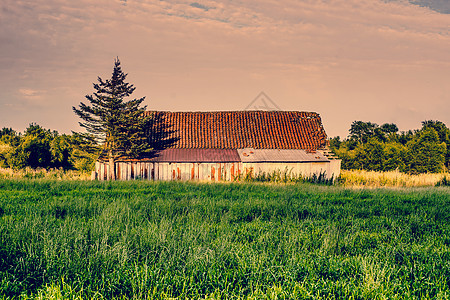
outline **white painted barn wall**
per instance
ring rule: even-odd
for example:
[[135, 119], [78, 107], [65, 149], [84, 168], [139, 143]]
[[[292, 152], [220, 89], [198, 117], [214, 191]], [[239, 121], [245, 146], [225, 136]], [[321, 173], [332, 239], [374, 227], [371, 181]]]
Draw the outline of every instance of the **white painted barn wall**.
[[252, 170], [255, 175], [262, 173], [269, 174], [276, 172], [281, 172], [282, 174], [286, 171], [293, 176], [311, 177], [315, 174], [318, 177], [321, 173], [325, 173], [327, 179], [336, 178], [340, 175], [340, 160], [331, 160], [328, 162], [303, 162], [295, 163], [291, 162], [287, 163], [272, 163], [262, 162], [246, 163], [242, 163], [242, 169], [244, 170], [244, 174]]

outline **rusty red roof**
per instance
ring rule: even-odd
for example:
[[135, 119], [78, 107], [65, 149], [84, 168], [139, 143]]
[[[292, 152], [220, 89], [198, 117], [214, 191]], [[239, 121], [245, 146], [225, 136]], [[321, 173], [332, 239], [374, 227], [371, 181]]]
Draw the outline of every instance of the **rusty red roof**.
[[232, 111], [210, 112], [174, 112], [150, 111], [146, 114], [156, 113], [163, 117], [171, 126], [180, 140], [171, 148], [186, 149], [240, 149], [244, 148], [265, 149], [321, 149], [327, 144], [327, 137], [320, 118], [319, 114], [312, 112], [282, 111]]

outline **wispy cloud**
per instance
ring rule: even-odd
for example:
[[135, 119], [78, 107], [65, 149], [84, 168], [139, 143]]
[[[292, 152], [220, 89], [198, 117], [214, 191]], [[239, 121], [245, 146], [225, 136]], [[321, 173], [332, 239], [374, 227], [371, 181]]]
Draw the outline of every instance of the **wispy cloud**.
[[25, 97], [29, 98], [33, 98], [40, 97], [40, 91], [29, 89], [19, 89], [19, 93]]

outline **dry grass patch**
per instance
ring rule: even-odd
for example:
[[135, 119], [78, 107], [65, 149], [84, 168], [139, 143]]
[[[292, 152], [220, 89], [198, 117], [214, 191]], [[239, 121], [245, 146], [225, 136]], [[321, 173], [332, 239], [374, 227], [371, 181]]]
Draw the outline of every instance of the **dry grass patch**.
[[0, 179], [45, 179], [68, 180], [89, 180], [91, 175], [80, 171], [73, 170], [53, 169], [48, 170], [43, 168], [36, 169], [28, 168], [18, 170], [14, 170], [10, 168], [0, 168]]
[[435, 186], [438, 182], [442, 181], [445, 176], [449, 176], [448, 173], [428, 174], [411, 175], [397, 171], [379, 172], [375, 171], [353, 170], [342, 170], [341, 173], [339, 182], [345, 186], [357, 186], [380, 187], [414, 187]]

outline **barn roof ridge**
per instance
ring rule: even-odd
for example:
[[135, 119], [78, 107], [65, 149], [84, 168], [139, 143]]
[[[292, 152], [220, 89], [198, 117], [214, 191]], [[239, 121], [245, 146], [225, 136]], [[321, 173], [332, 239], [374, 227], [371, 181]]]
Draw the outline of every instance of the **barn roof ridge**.
[[157, 113], [194, 113], [199, 114], [220, 113], [250, 113], [254, 112], [271, 113], [298, 113], [315, 114], [320, 115], [319, 113], [311, 111], [307, 111], [287, 110], [205, 110], [201, 111], [197, 110], [188, 111], [182, 110], [184, 111], [159, 110], [147, 110], [146, 113], [156, 112]]

